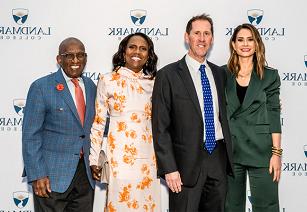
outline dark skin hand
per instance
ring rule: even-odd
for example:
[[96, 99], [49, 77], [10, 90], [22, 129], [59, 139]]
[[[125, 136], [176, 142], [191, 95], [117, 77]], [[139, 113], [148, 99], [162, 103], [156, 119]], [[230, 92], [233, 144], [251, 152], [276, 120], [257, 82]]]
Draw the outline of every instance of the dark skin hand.
[[92, 174], [92, 178], [97, 181], [100, 181], [101, 177], [101, 169], [103, 168], [95, 165], [91, 165], [93, 166], [90, 166]]
[[33, 191], [35, 194], [36, 195], [40, 197], [44, 197], [48, 198], [50, 196], [47, 194], [51, 193], [51, 191], [50, 182], [48, 177], [46, 177], [33, 181], [32, 185]]

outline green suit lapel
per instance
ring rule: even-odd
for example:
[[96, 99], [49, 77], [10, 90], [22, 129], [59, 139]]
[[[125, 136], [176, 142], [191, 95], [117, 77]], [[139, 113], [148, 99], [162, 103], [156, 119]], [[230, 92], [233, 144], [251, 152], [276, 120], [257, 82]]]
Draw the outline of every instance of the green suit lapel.
[[248, 87], [248, 88], [246, 92], [244, 100], [242, 104], [241, 109], [243, 111], [249, 107], [253, 102], [253, 101], [255, 98], [259, 93], [258, 91], [259, 91], [261, 85], [261, 81], [254, 69], [253, 70], [250, 81]]
[[230, 117], [238, 116], [240, 114], [246, 110], [253, 102], [255, 98], [259, 93], [258, 90], [259, 90], [261, 85], [261, 81], [257, 74], [256, 74], [255, 70], [253, 70], [249, 84], [243, 101], [242, 106], [240, 103], [237, 94], [236, 83], [236, 77], [232, 74], [228, 73], [228, 78], [227, 89], [227, 96], [229, 107], [228, 107], [230, 111], [229, 112]]

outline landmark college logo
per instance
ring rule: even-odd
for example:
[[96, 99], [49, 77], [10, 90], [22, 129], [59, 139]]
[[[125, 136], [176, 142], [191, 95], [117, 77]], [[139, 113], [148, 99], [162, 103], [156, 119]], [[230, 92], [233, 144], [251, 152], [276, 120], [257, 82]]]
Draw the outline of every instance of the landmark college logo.
[[29, 192], [25, 191], [15, 191], [17, 192], [13, 192], [13, 199], [16, 206], [20, 209], [24, 208], [27, 204], [29, 200]]
[[28, 9], [20, 8], [15, 8], [17, 9], [12, 9], [12, 15], [15, 22], [19, 25], [23, 25], [26, 21], [28, 17], [28, 13], [29, 13]]
[[159, 25], [164, 23], [159, 23], [155, 20], [150, 19], [150, 17], [148, 11], [144, 9], [131, 9], [129, 15], [127, 13], [127, 18], [125, 22], [123, 23], [116, 23], [115, 22], [113, 26], [108, 27], [107, 35], [112, 37], [116, 37], [119, 40], [121, 40], [128, 35], [139, 32], [143, 33], [150, 37], [151, 39], [156, 41], [169, 35], [169, 28], [167, 27], [162, 27]]
[[147, 11], [146, 10], [136, 9], [135, 10], [131, 10], [130, 12], [130, 16], [133, 23], [137, 26], [141, 26], [144, 22], [146, 18]]
[[19, 116], [23, 116], [24, 115], [24, 111], [26, 100], [24, 99], [14, 99], [13, 102], [14, 107], [15, 111]]
[[256, 26], [262, 21], [263, 15], [263, 10], [257, 9], [250, 9], [252, 10], [248, 10], [247, 13], [249, 22], [253, 25]]
[[[30, 13], [28, 9], [24, 8], [15, 8], [8, 11], [7, 12], [7, 16], [8, 14], [11, 18], [12, 22], [11, 20], [12, 25], [4, 25], [3, 22], [0, 22], [0, 41], [3, 40], [22, 40], [26, 41], [35, 40], [41, 40], [41, 39], [50, 37], [52, 33], [52, 30], [50, 26], [40, 25], [31, 25], [28, 20], [29, 14]], [[39, 20], [39, 17], [35, 17], [31, 19], [35, 19], [35, 18]], [[0, 13], [2, 14], [0, 15], [4, 14], [6, 13]]]
[[[263, 41], [275, 41], [275, 40], [280, 38], [285, 37], [285, 33], [286, 29], [284, 27], [280, 27], [274, 26], [275, 24], [272, 26], [268, 26], [266, 25], [267, 21], [267, 19], [265, 24], [263, 20], [264, 15], [264, 11], [261, 9], [251, 9], [247, 10], [247, 16], [248, 22], [256, 27], [258, 31], [261, 36]], [[235, 27], [226, 27], [226, 31], [225, 35], [228, 36], [232, 36], [232, 35], [234, 31]], [[245, 12], [245, 16], [246, 18], [246, 14]]]

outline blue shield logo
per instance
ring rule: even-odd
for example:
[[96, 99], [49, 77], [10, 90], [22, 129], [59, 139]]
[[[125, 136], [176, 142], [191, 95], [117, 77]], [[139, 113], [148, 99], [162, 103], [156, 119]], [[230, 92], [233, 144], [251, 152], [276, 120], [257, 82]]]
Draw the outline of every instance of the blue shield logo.
[[29, 13], [28, 9], [20, 8], [15, 8], [17, 9], [12, 9], [12, 15], [14, 20], [17, 24], [21, 25], [25, 23], [28, 17], [28, 11]]
[[26, 191], [15, 191], [17, 192], [13, 192], [13, 199], [16, 206], [20, 209], [24, 208], [27, 204], [29, 200], [29, 193]]
[[130, 16], [133, 23], [137, 26], [139, 26], [143, 24], [146, 18], [147, 11], [146, 10], [138, 9], [134, 9], [136, 10], [131, 10], [130, 12]]
[[304, 152], [306, 159], [307, 157], [307, 145], [305, 145], [303, 146], [304, 150]]
[[255, 26], [259, 25], [262, 20], [263, 16], [263, 12], [264, 14], [263, 10], [257, 9], [252, 9], [247, 11], [248, 19], [251, 24]]
[[13, 101], [13, 105], [16, 113], [21, 116], [23, 116], [26, 102], [26, 99], [14, 99]]
[[304, 62], [307, 69], [307, 55], [304, 56]]

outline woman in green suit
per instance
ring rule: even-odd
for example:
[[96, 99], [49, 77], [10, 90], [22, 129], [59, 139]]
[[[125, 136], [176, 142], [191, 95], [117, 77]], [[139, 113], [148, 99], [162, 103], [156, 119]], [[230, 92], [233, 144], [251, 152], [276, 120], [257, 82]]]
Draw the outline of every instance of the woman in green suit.
[[227, 106], [227, 110], [232, 137], [234, 162], [234, 176], [229, 178], [229, 182], [227, 198], [225, 207], [227, 212], [245, 212], [247, 172], [249, 177], [252, 208], [253, 212], [279, 212], [278, 187], [278, 182], [280, 178], [281, 170], [281, 156], [282, 152], [281, 145], [280, 104], [280, 79], [277, 70], [267, 67], [265, 57], [265, 48], [258, 31], [253, 25], [247, 24], [241, 24], [235, 30], [229, 44], [231, 55], [227, 65], [227, 83], [226, 88]]

